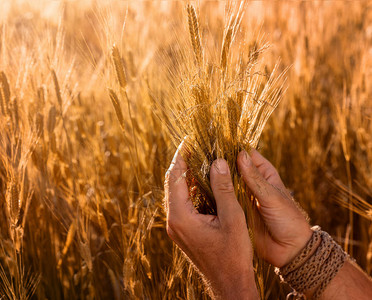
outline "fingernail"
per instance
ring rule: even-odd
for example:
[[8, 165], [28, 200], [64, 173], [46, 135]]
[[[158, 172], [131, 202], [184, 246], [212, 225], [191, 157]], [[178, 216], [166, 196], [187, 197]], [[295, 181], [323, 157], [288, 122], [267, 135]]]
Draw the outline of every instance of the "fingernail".
[[251, 163], [251, 159], [248, 153], [244, 150], [242, 151], [243, 153], [242, 158], [243, 162], [245, 165], [249, 165]]
[[224, 175], [228, 174], [229, 172], [229, 167], [226, 161], [225, 160], [220, 158], [216, 160], [215, 167], [218, 173]]

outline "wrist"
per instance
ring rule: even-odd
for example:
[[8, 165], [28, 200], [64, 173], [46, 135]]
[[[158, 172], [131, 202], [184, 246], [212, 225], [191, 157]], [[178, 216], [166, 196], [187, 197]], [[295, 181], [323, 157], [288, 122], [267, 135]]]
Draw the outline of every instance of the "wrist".
[[290, 251], [288, 251], [287, 256], [287, 257], [284, 261], [281, 266], [276, 266], [278, 267], [282, 267], [292, 262], [295, 257], [297, 257], [306, 246], [310, 240], [313, 232], [309, 226], [304, 232], [300, 235], [292, 246]]
[[276, 269], [276, 273], [281, 276], [281, 280], [287, 282], [297, 293], [305, 295], [318, 300], [322, 294], [332, 280], [343, 266], [348, 256], [336, 242], [325, 232], [320, 230], [320, 227], [316, 228], [313, 228], [313, 235], [309, 242], [297, 257], [287, 265], [280, 269]]
[[219, 287], [213, 288], [214, 298], [220, 300], [228, 299], [247, 300], [256, 300], [260, 299], [259, 296], [256, 285], [253, 271], [245, 276], [240, 276], [234, 280], [231, 277], [224, 282]]
[[256, 286], [254, 285], [255, 286], [246, 287], [238, 290], [236, 289], [230, 291], [225, 293], [219, 297], [214, 298], [216, 299], [227, 300], [231, 299], [242, 300], [258, 300], [260, 299]]

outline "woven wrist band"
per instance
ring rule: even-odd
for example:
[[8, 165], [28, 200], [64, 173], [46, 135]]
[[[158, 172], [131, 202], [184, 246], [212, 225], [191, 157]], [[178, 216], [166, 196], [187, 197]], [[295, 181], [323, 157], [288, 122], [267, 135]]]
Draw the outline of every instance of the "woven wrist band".
[[296, 299], [306, 299], [304, 293], [311, 291], [313, 291], [313, 295], [312, 299], [318, 299], [329, 283], [336, 275], [343, 265], [348, 256], [343, 250], [331, 237], [328, 233], [321, 231], [319, 226], [312, 227], [313, 233], [311, 238], [307, 244], [300, 253], [288, 264], [280, 269], [276, 268], [275, 273], [279, 275], [282, 281], [287, 283], [295, 290], [287, 296], [287, 300], [292, 296]]

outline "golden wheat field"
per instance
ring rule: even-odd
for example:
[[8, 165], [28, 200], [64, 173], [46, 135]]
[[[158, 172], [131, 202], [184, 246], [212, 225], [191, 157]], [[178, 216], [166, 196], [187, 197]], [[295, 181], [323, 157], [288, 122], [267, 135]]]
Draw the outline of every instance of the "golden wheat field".
[[[210, 164], [217, 156], [226, 158], [234, 173], [233, 181], [240, 185], [234, 163], [239, 150], [256, 148], [272, 162], [295, 198], [309, 215], [312, 224], [318, 224], [332, 235], [368, 274], [372, 272], [372, 1], [201, 1], [0, 0], [0, 299], [210, 299], [199, 276], [166, 234], [163, 187], [165, 174], [177, 145], [187, 136], [188, 160], [192, 173], [194, 204], [201, 212], [214, 213], [215, 206], [208, 179]], [[269, 265], [256, 260], [256, 279], [262, 299], [284, 299], [289, 287], [280, 283]]]

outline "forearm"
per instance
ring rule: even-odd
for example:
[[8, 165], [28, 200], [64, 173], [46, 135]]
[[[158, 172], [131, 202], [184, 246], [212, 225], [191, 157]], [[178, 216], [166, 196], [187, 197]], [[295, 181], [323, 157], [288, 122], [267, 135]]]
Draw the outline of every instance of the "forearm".
[[348, 299], [356, 299], [360, 300], [365, 299], [372, 299], [372, 282], [370, 278], [360, 269], [358, 265], [348, 260], [347, 260], [344, 265], [337, 274], [328, 285], [320, 299], [323, 300], [335, 299], [339, 300]]
[[326, 232], [322, 231], [318, 227], [314, 227], [312, 236], [308, 243], [290, 263], [279, 270], [278, 274], [296, 291], [305, 294], [307, 299], [372, 299], [372, 281], [358, 266], [349, 259], [347, 255], [342, 249]]
[[217, 300], [226, 300], [230, 299], [243, 300], [259, 300], [260, 298], [256, 286], [253, 272], [247, 276], [242, 276], [238, 279], [230, 281], [218, 286], [212, 287], [213, 294], [213, 298]]
[[249, 287], [239, 290], [234, 290], [226, 291], [222, 294], [216, 295], [213, 299], [220, 300], [227, 300], [231, 299], [242, 300], [259, 300], [260, 298], [257, 289], [254, 287], [247, 288]]

